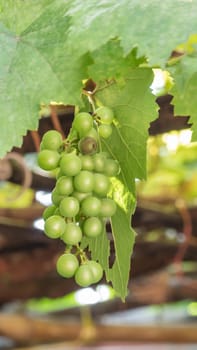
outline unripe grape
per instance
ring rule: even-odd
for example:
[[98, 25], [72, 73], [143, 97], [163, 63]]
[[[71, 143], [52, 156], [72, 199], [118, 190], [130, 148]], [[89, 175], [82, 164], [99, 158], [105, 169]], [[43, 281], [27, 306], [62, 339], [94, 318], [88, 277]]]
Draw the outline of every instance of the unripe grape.
[[94, 170], [97, 172], [103, 172], [105, 168], [106, 159], [103, 155], [102, 153], [98, 153], [94, 155], [93, 158]]
[[59, 208], [61, 215], [68, 218], [73, 217], [74, 217], [78, 214], [79, 210], [79, 204], [78, 200], [74, 197], [70, 196], [72, 197], [67, 197], [63, 199], [62, 200], [60, 203]]
[[101, 201], [97, 197], [91, 196], [89, 196], [83, 200], [81, 204], [81, 208], [82, 212], [85, 216], [98, 216], [100, 212], [101, 208]]
[[62, 217], [57, 215], [52, 215], [54, 216], [50, 216], [45, 222], [44, 229], [46, 235], [51, 238], [54, 239], [58, 238], [64, 233], [66, 225], [65, 221]]
[[92, 190], [94, 186], [94, 177], [93, 173], [86, 170], [82, 170], [79, 174], [74, 177], [74, 187], [76, 191], [81, 192], [87, 193], [92, 191]]
[[87, 197], [92, 195], [92, 192], [82, 192], [74, 191], [72, 194], [73, 198], [74, 197], [80, 202], [86, 198]]
[[110, 189], [111, 184], [109, 178], [107, 176], [103, 174], [95, 173], [94, 176], [94, 185], [93, 192], [95, 192], [98, 196], [102, 197], [107, 195]]
[[91, 268], [94, 278], [94, 282], [92, 283], [96, 283], [98, 282], [102, 279], [103, 275], [103, 269], [101, 265], [97, 262], [93, 260], [91, 260], [87, 262], [88, 266]]
[[70, 195], [73, 191], [73, 184], [72, 177], [63, 176], [59, 178], [56, 184], [56, 189], [58, 194], [59, 193], [61, 195]]
[[86, 170], [91, 171], [94, 169], [94, 163], [91, 155], [84, 155], [80, 157], [82, 165], [82, 170]]
[[109, 198], [103, 198], [105, 199], [101, 199], [101, 205], [100, 216], [105, 217], [110, 217], [114, 215], [116, 211], [117, 207], [115, 202], [113, 202], [115, 201]]
[[82, 287], [86, 287], [92, 284], [94, 280], [94, 275], [92, 271], [91, 267], [88, 266], [88, 264], [80, 265], [76, 272], [75, 276], [75, 280], [78, 285]]
[[60, 164], [60, 170], [64, 175], [69, 176], [74, 176], [78, 174], [80, 172], [81, 168], [81, 158], [76, 155], [72, 153], [68, 153], [70, 154], [64, 154], [61, 159]]
[[82, 237], [82, 232], [80, 227], [75, 223], [67, 223], [66, 226], [65, 230], [61, 238], [64, 242], [65, 243], [69, 245], [76, 245], [81, 241]]
[[103, 222], [97, 217], [90, 217], [86, 219], [83, 224], [83, 231], [86, 236], [91, 237], [96, 237], [100, 235], [102, 233], [103, 229]]
[[56, 206], [60, 206], [59, 205], [61, 201], [64, 197], [64, 196], [59, 194], [56, 189], [57, 188], [54, 188], [51, 194], [52, 203]]
[[70, 253], [65, 253], [59, 257], [57, 261], [56, 266], [57, 271], [62, 277], [69, 278], [74, 276], [78, 268], [79, 264], [78, 260], [75, 255], [74, 255]]
[[93, 126], [93, 119], [91, 115], [89, 113], [85, 112], [80, 112], [82, 113], [79, 113], [75, 116], [73, 124], [74, 127], [78, 132], [80, 136], [80, 137], [84, 135], [89, 131], [90, 131]]
[[58, 131], [54, 130], [50, 130], [44, 134], [42, 140], [42, 148], [44, 148], [50, 150], [58, 150], [62, 144], [62, 138], [61, 134]]
[[54, 170], [58, 167], [60, 156], [58, 152], [57, 151], [49, 150], [42, 150], [42, 151], [38, 153], [38, 159], [37, 157], [38, 163], [38, 165], [43, 169], [47, 171]]
[[100, 136], [106, 139], [110, 137], [112, 133], [112, 129], [111, 125], [105, 124], [101, 124], [100, 126], [99, 124], [98, 131]]
[[49, 207], [45, 208], [45, 209], [42, 215], [43, 219], [45, 220], [54, 214], [55, 210], [56, 210], [56, 206], [54, 205], [50, 205]]
[[88, 131], [84, 136], [85, 137], [91, 137], [94, 138], [98, 143], [98, 132], [97, 131], [94, 127]]
[[102, 106], [97, 109], [96, 109], [95, 113], [99, 118], [102, 123], [107, 124], [111, 124], [114, 118], [114, 114], [112, 110], [113, 109], [109, 109], [111, 108], [104, 106]]
[[105, 166], [105, 168], [104, 172], [107, 176], [111, 177], [116, 176], [118, 175], [120, 171], [120, 167], [118, 161], [113, 159], [107, 159]]

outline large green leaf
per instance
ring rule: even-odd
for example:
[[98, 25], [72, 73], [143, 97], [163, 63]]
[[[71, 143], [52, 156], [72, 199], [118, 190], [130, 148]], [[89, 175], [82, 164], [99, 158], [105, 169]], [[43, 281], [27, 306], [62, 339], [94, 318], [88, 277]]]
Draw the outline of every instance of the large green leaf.
[[142, 1], [136, 0], [123, 0], [119, 1], [109, 0], [104, 0], [100, 1], [94, 0], [73, 0], [72, 4], [67, 13], [71, 18], [71, 26], [69, 32], [69, 44], [74, 49], [77, 41], [79, 52], [93, 51], [105, 43], [110, 39], [116, 37], [120, 38], [125, 53], [127, 53], [134, 47], [139, 47], [139, 55], [147, 55], [151, 64], [164, 64], [174, 48], [179, 44], [186, 41], [188, 37], [191, 33], [197, 33], [197, 24], [196, 20], [197, 6], [197, 1], [166, 0], [162, 2], [157, 0], [146, 0]]
[[124, 85], [121, 85], [114, 83], [99, 90], [95, 97], [104, 104], [112, 108], [115, 114], [116, 121], [114, 125], [112, 135], [107, 142], [102, 141], [104, 145], [113, 158], [117, 159], [119, 161], [121, 168], [121, 175], [124, 185], [135, 195], [135, 178], [144, 179], [146, 176], [146, 143], [148, 135], [149, 122], [156, 118], [156, 108], [155, 99], [149, 88], [153, 78], [152, 70], [148, 68], [137, 68], [132, 70]]
[[[18, 33], [18, 27], [22, 29], [22, 25], [17, 26], [17, 33], [12, 31], [13, 27], [15, 30], [14, 17], [9, 22], [9, 30], [3, 23], [4, 17], [0, 23], [0, 46], [1, 50], [0, 63], [0, 106], [1, 110], [0, 119], [1, 128], [0, 149], [0, 156], [3, 156], [14, 145], [19, 147], [22, 141], [22, 135], [26, 134], [27, 129], [36, 129], [38, 124], [38, 112], [40, 103], [48, 103], [52, 100], [61, 101], [73, 104], [80, 103], [80, 95], [82, 84], [82, 79], [87, 76], [86, 69], [89, 59], [87, 55], [82, 56], [77, 59], [69, 52], [67, 52], [66, 41], [66, 34], [69, 24], [69, 19], [64, 17], [64, 8], [58, 3], [54, 2], [51, 6], [46, 7], [44, 12], [42, 6], [40, 9], [40, 16], [37, 16], [35, 20], [29, 19], [30, 24], [20, 33]], [[33, 12], [33, 4], [31, 9]]]
[[[55, 100], [70, 104], [81, 104], [80, 96], [82, 84], [82, 80], [92, 76], [98, 81], [104, 78], [105, 68], [108, 75], [115, 77], [125, 74], [130, 65], [135, 64], [131, 53], [134, 48], [138, 47], [138, 54], [147, 56], [151, 64], [163, 64], [173, 49], [178, 43], [186, 41], [189, 34], [197, 32], [196, 23], [197, 2], [168, 0], [162, 3], [156, 0], [152, 0], [140, 2], [136, 0], [124, 0], [117, 2], [110, 0], [101, 1], [59, 0], [0, 0], [0, 89], [1, 93], [0, 102], [1, 113], [0, 117], [1, 131], [0, 156], [4, 155], [13, 145], [20, 146], [23, 136], [28, 129], [36, 129], [38, 124], [38, 111], [40, 103], [47, 103], [51, 100]], [[117, 37], [123, 50], [110, 44]], [[102, 53], [104, 58], [102, 63]], [[110, 65], [114, 66], [110, 70]]]

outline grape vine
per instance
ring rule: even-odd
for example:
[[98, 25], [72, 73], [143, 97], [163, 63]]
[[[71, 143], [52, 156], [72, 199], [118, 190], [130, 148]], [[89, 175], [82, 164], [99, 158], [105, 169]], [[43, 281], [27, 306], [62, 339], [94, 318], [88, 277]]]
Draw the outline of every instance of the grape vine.
[[[2, 54], [0, 58], [0, 103], [1, 107], [0, 124], [0, 157], [4, 156], [13, 146], [20, 147], [27, 130], [37, 130], [40, 104], [47, 108], [52, 101], [61, 102], [66, 105], [80, 106], [80, 113], [76, 113], [72, 129], [66, 140], [62, 140], [61, 135], [52, 130], [43, 137], [38, 158], [40, 164], [45, 170], [57, 172], [57, 182], [52, 194], [53, 205], [44, 212], [49, 236], [60, 238], [65, 241], [66, 249], [72, 244], [70, 252], [76, 258], [80, 266], [84, 266], [83, 249], [91, 251], [91, 259], [100, 264], [106, 276], [123, 300], [127, 294], [127, 286], [135, 234], [131, 227], [131, 217], [135, 209], [136, 202], [135, 185], [136, 179], [146, 179], [146, 144], [150, 122], [157, 117], [157, 105], [150, 89], [153, 79], [152, 67], [159, 67], [170, 72], [174, 83], [172, 91], [175, 115], [189, 115], [193, 130], [193, 140], [197, 140], [196, 105], [194, 96], [197, 91], [196, 52], [196, 20], [197, 2], [187, 1], [173, 0], [167, 0], [161, 4], [156, 1], [137, 2], [133, 0], [125, 0], [118, 3], [110, 1], [100, 2], [95, 0], [82, 2], [78, 0], [71, 1], [31, 0], [26, 1], [0, 0], [0, 46]], [[94, 85], [96, 109], [89, 113], [89, 105], [85, 109], [82, 91], [88, 78]], [[81, 219], [82, 208], [87, 214], [87, 199], [91, 196], [94, 203], [102, 202], [99, 215], [90, 217], [86, 225], [82, 225]], [[106, 221], [104, 211], [110, 218], [115, 259], [110, 261], [110, 244], [104, 229]], [[87, 237], [88, 227], [96, 221], [92, 218], [98, 218], [103, 224], [103, 232], [94, 237]], [[139, 21], [139, 17], [143, 23], [144, 31], [139, 31]], [[175, 60], [169, 58], [174, 50], [178, 55]], [[112, 176], [113, 172], [117, 173], [121, 169], [117, 176]], [[88, 262], [90, 253], [86, 257]], [[98, 226], [94, 233], [99, 231]]]
[[48, 171], [51, 170], [56, 171], [56, 185], [52, 192], [52, 205], [46, 208], [43, 214], [45, 222], [44, 231], [47, 236], [52, 239], [61, 239], [65, 244], [65, 253], [58, 258], [56, 265], [57, 272], [63, 277], [67, 278], [74, 277], [76, 282], [80, 286], [85, 287], [98, 282], [103, 278], [103, 268], [99, 262], [91, 258], [90, 254], [80, 245], [84, 237], [88, 238], [92, 240], [104, 233], [106, 235], [106, 225], [117, 211], [117, 204], [110, 196], [112, 184], [111, 179], [117, 176], [121, 170], [117, 160], [110, 157], [108, 153], [102, 151], [101, 140], [109, 137], [112, 132], [112, 125], [114, 118], [114, 114], [112, 109], [105, 106], [99, 106], [92, 114], [88, 112], [82, 112], [76, 113], [71, 129], [70, 133], [64, 141], [61, 135], [58, 131], [54, 130], [47, 131], [43, 136], [38, 157], [38, 163], [41, 168]]

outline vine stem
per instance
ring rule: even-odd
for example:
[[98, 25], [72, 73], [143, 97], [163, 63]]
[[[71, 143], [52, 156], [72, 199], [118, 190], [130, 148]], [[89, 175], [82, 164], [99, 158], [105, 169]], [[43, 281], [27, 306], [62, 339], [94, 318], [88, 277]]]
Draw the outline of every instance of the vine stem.
[[[87, 97], [90, 104], [92, 108], [93, 114], [94, 115], [96, 111], [95, 103], [94, 100], [93, 93], [89, 92], [85, 90], [83, 90], [84, 95]], [[102, 151], [102, 147], [101, 142], [98, 131], [98, 125], [96, 120], [95, 119], [96, 123], [96, 127], [98, 135], [98, 138], [99, 150]]]
[[188, 248], [192, 233], [192, 223], [191, 216], [187, 207], [184, 200], [180, 199], [178, 199], [175, 204], [177, 209], [179, 212], [181, 216], [183, 223], [183, 228], [184, 240], [177, 252], [177, 253], [174, 258], [174, 264], [178, 265], [179, 268], [177, 272], [178, 275], [181, 276], [183, 275], [183, 271], [181, 267], [181, 262], [182, 264], [183, 259]]
[[90, 104], [92, 108], [93, 114], [94, 114], [96, 109], [94, 101], [93, 94], [92, 92], [89, 92], [85, 90], [83, 90], [83, 94], [87, 97]]

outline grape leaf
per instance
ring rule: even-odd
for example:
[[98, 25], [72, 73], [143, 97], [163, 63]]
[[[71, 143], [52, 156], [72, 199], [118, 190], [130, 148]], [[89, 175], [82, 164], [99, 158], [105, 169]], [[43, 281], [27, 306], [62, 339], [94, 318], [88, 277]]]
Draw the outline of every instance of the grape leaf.
[[124, 85], [121, 86], [115, 82], [105, 88], [101, 88], [96, 94], [96, 98], [104, 104], [112, 108], [115, 114], [116, 122], [114, 123], [112, 135], [107, 142], [103, 141], [104, 146], [111, 155], [114, 158], [118, 160], [121, 168], [122, 180], [125, 186], [135, 195], [135, 178], [144, 179], [146, 176], [146, 142], [148, 135], [148, 129], [150, 121], [156, 118], [156, 108], [155, 99], [149, 88], [153, 78], [152, 70], [148, 68], [137, 68], [132, 70]]
[[54, 0], [30, 0], [26, 1], [20, 0], [0, 0], [0, 21], [9, 29], [17, 34], [19, 34], [24, 30], [41, 15], [42, 11], [45, 11], [47, 5], [50, 5]]
[[131, 215], [129, 212], [127, 213], [120, 207], [118, 205], [116, 214], [112, 218], [112, 233], [114, 242], [115, 252], [115, 261], [107, 276], [112, 283], [113, 287], [122, 299], [124, 301], [128, 293], [128, 284], [129, 276], [131, 261], [131, 256], [133, 249], [135, 238], [135, 232], [131, 228]]
[[109, 271], [109, 266], [110, 246], [110, 242], [107, 236], [107, 234], [106, 230], [103, 230], [102, 234], [92, 239], [84, 236], [80, 245], [81, 248], [83, 249], [87, 247], [91, 253], [91, 258], [94, 260], [99, 262], [102, 266], [105, 272], [107, 278]]
[[0, 63], [0, 98], [1, 112], [0, 119], [1, 127], [0, 150], [0, 157], [10, 150], [13, 145], [20, 146], [22, 141], [22, 135], [26, 134], [27, 129], [36, 129], [38, 125], [38, 112], [40, 103], [48, 103], [52, 100], [61, 101], [72, 104], [80, 103], [80, 96], [82, 84], [82, 79], [87, 76], [86, 69], [89, 63], [89, 59], [87, 55], [82, 56], [76, 60], [70, 52], [68, 52], [65, 60], [66, 44], [66, 35], [69, 24], [69, 19], [64, 17], [64, 5], [62, 8], [61, 3], [55, 2], [52, 5], [40, 10], [40, 15], [28, 25], [26, 29], [19, 33], [12, 31], [13, 26], [15, 29], [14, 16], [9, 23], [9, 30], [3, 23], [3, 19], [0, 23], [0, 46], [1, 50]]
[[139, 55], [145, 55], [148, 57], [150, 64], [164, 65], [174, 48], [179, 44], [186, 41], [189, 35], [197, 32], [196, 16], [197, 10], [197, 2], [193, 1], [167, 0], [160, 2], [157, 0], [144, 0], [143, 2], [136, 0], [124, 0], [117, 2], [110, 0], [99, 1], [95, 0], [88, 1], [74, 0], [67, 13], [71, 18], [71, 25], [69, 31], [68, 46], [75, 48], [76, 43], [78, 43], [78, 52], [94, 51], [107, 42], [109, 39], [119, 37], [125, 54], [127, 54], [134, 47], [139, 47]]
[[[36, 129], [38, 124], [38, 111], [40, 103], [47, 103], [53, 100], [70, 104], [81, 104], [81, 96], [82, 80], [88, 79], [90, 73], [93, 74], [90, 66], [95, 69], [99, 68], [95, 77], [97, 81], [103, 79], [105, 66], [109, 68], [107, 74], [117, 76], [125, 73], [125, 67], [131, 63], [131, 53], [133, 48], [138, 47], [138, 55], [147, 55], [150, 63], [163, 64], [176, 44], [186, 41], [189, 34], [196, 32], [196, 19], [195, 15], [197, 3], [182, 1], [181, 6], [178, 0], [162, 2], [162, 4], [155, 0], [139, 2], [135, 0], [125, 0], [116, 3], [112, 0], [102, 1], [57, 0], [53, 1], [49, 0], [0, 0], [0, 79], [1, 131], [0, 156], [4, 155], [13, 145], [20, 146], [23, 136], [28, 129]], [[111, 38], [118, 38], [123, 49], [123, 53], [118, 49], [112, 48], [108, 43]], [[98, 48], [101, 48], [101, 53], [105, 53], [102, 68], [101, 55]], [[114, 64], [114, 69], [110, 70], [110, 64]]]
[[174, 97], [173, 100], [174, 107], [174, 111], [175, 115], [189, 115], [190, 117], [189, 122], [193, 123], [192, 130], [193, 128], [193, 133], [192, 137], [194, 141], [197, 141], [197, 115], [196, 102], [194, 96], [197, 96], [197, 79], [196, 64], [197, 60], [196, 55], [186, 55], [181, 58], [177, 63], [177, 64], [173, 66], [169, 69], [172, 74], [175, 83], [173, 88], [171, 92]]
[[137, 58], [137, 50], [133, 49], [128, 55], [124, 56], [123, 50], [120, 45], [120, 40], [111, 40], [95, 51], [91, 53], [91, 57], [93, 62], [90, 66], [88, 71], [90, 76], [93, 80], [98, 81], [114, 78], [121, 78], [125, 76], [134, 68], [139, 66], [141, 64], [146, 62], [144, 57]]

